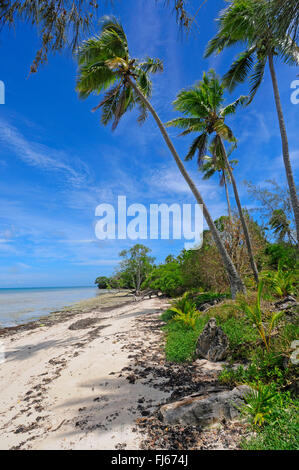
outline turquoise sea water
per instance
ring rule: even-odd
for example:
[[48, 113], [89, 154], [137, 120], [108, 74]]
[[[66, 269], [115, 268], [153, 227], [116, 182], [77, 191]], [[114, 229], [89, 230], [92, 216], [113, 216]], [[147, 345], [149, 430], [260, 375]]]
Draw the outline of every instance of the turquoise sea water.
[[100, 291], [94, 287], [64, 287], [52, 288], [22, 288], [0, 289], [0, 326], [12, 326], [18, 324], [25, 323], [29, 321], [48, 314], [53, 311], [58, 310], [65, 306], [70, 305], [79, 301], [101, 295], [105, 290]]

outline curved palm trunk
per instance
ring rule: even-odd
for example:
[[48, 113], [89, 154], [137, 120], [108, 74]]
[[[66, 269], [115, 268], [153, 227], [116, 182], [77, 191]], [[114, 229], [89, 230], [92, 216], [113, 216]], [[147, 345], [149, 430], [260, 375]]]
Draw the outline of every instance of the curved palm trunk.
[[299, 242], [299, 205], [298, 198], [291, 165], [289, 154], [289, 150], [288, 141], [282, 109], [279, 92], [277, 80], [273, 60], [273, 56], [270, 54], [268, 57], [269, 61], [269, 65], [271, 76], [278, 118], [280, 130], [282, 145], [282, 149], [283, 157], [285, 168], [290, 194], [291, 201], [295, 219], [297, 238], [297, 245]]
[[190, 188], [198, 203], [203, 205], [203, 213], [213, 237], [218, 250], [220, 254], [229, 277], [232, 298], [235, 298], [237, 293], [240, 292], [245, 293], [245, 287], [231, 259], [224, 246], [219, 234], [204, 202], [192, 179], [191, 179], [173, 145], [159, 117], [151, 104], [143, 94], [135, 83], [129, 78], [128, 80], [133, 89], [143, 102], [150, 112], [155, 120], [168, 147], [182, 175]]
[[223, 175], [225, 188], [227, 203], [228, 207], [228, 211], [229, 219], [230, 223], [232, 223], [232, 216], [230, 200], [229, 195], [228, 189], [226, 175], [225, 177], [225, 173], [223, 170]]
[[240, 218], [242, 225], [246, 244], [249, 257], [250, 263], [254, 276], [256, 283], [260, 282], [259, 281], [258, 271], [256, 265], [253, 254], [250, 237], [247, 225], [244, 217], [236, 183], [227, 155], [223, 142], [220, 136], [219, 137], [223, 154], [225, 161], [226, 166], [230, 176], [233, 187], [235, 198], [237, 205]]

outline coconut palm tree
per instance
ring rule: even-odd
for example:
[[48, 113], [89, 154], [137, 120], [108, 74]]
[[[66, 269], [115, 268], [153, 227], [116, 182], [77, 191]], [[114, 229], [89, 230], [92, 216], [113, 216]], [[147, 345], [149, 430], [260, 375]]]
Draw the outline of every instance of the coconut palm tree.
[[[224, 83], [231, 92], [238, 83], [242, 82], [249, 77], [251, 86], [249, 104], [253, 99], [263, 79], [265, 68], [268, 61], [271, 76], [281, 136], [283, 157], [296, 225], [297, 241], [299, 241], [299, 205], [289, 153], [289, 148], [286, 130], [274, 64], [274, 57], [281, 57], [285, 63], [292, 65], [299, 65], [299, 49], [293, 40], [285, 34], [285, 30], [276, 28], [274, 32], [271, 20], [273, 2], [266, 0], [233, 0], [228, 7], [222, 12], [218, 21], [218, 34], [209, 42], [205, 53], [206, 57], [215, 52], [219, 53], [225, 48], [238, 43], [246, 44], [246, 49], [240, 54], [224, 77]], [[258, 19], [256, 7], [258, 1]], [[264, 27], [260, 28], [262, 23]]]
[[216, 76], [213, 69], [208, 74], [204, 73], [202, 81], [198, 83], [188, 90], [181, 90], [173, 104], [175, 109], [183, 113], [184, 117], [179, 117], [168, 122], [165, 126], [174, 126], [184, 130], [180, 135], [187, 135], [193, 132], [199, 133], [192, 143], [185, 159], [190, 161], [197, 152], [198, 158], [198, 165], [200, 166], [204, 157], [208, 143], [211, 138], [214, 159], [217, 161], [217, 155], [221, 155], [221, 157], [224, 161], [231, 180], [247, 247], [250, 262], [256, 282], [258, 282], [258, 271], [254, 260], [248, 228], [243, 213], [236, 183], [223, 141], [225, 140], [236, 144], [236, 140], [229, 126], [225, 125], [225, 117], [236, 112], [238, 106], [246, 103], [247, 97], [243, 96], [239, 97], [236, 101], [222, 108], [224, 100], [224, 87]]
[[[217, 149], [214, 149], [213, 145], [210, 144], [209, 151], [212, 156], [208, 156], [203, 157], [203, 163], [199, 166], [199, 170], [203, 173], [203, 180], [207, 180], [211, 178], [217, 172], [219, 175], [219, 184], [221, 187], [225, 186], [225, 191], [228, 209], [228, 214], [230, 222], [232, 223], [232, 216], [231, 205], [229, 196], [228, 185], [231, 181], [225, 162], [221, 153], [217, 152]], [[232, 169], [234, 164], [235, 165], [239, 162], [236, 160], [230, 160], [229, 162]], [[228, 158], [229, 158], [235, 146], [234, 144], [227, 154]], [[216, 154], [216, 159], [214, 158]]]
[[78, 54], [79, 72], [77, 82], [77, 89], [81, 98], [85, 98], [94, 92], [98, 93], [107, 90], [102, 101], [96, 107], [102, 109], [101, 121], [105, 125], [112, 121], [112, 127], [115, 129], [124, 113], [135, 106], [139, 107], [141, 114], [139, 119], [140, 123], [145, 119], [147, 111], [151, 113], [182, 175], [189, 186], [198, 203], [202, 204], [204, 216], [210, 229], [227, 271], [231, 287], [231, 291], [233, 298], [238, 291], [245, 292], [244, 285], [236, 269], [223, 244], [218, 232], [200, 193], [185, 168], [172, 143], [164, 126], [149, 100], [151, 92], [151, 83], [148, 74], [162, 70], [162, 63], [157, 59], [147, 58], [144, 62], [130, 56], [126, 35], [120, 23], [114, 17], [105, 17], [102, 22], [102, 27], [99, 35], [85, 41], [79, 49]]
[[270, 226], [278, 237], [279, 242], [283, 242], [287, 236], [289, 243], [294, 243], [295, 241], [293, 236], [292, 235], [292, 231], [290, 227], [290, 222], [287, 218], [287, 217], [285, 213], [282, 209], [275, 209], [272, 213], [271, 217], [269, 221]]

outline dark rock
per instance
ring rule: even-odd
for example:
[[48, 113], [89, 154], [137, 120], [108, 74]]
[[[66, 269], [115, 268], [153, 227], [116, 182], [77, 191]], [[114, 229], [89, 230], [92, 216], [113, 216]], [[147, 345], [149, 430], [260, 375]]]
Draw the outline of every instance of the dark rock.
[[176, 402], [164, 405], [160, 409], [160, 413], [164, 422], [171, 425], [178, 424], [185, 426], [199, 426], [202, 428], [227, 420], [232, 420], [238, 417], [240, 413], [239, 409], [244, 403], [244, 396], [250, 392], [251, 388], [245, 385], [241, 385], [230, 391], [224, 391], [210, 394], [204, 397], [200, 396], [192, 396], [186, 397]]
[[211, 318], [206, 325], [203, 331], [198, 339], [197, 345], [196, 352], [198, 356], [209, 360], [215, 362], [224, 360], [227, 356], [228, 352], [229, 344], [228, 338], [220, 327], [217, 326], [215, 318]]
[[200, 311], [204, 311], [211, 307], [211, 304], [209, 303], [204, 303], [200, 305], [198, 309]]
[[295, 298], [290, 295], [278, 301], [274, 304], [276, 308], [279, 312], [284, 310], [286, 314], [292, 315], [297, 313], [298, 315], [299, 311], [299, 305], [296, 300]]
[[281, 299], [276, 302], [275, 301], [275, 306], [280, 308], [286, 303], [290, 304], [288, 303], [294, 304], [292, 303], [297, 303], [296, 299], [293, 296], [289, 295], [283, 299]]

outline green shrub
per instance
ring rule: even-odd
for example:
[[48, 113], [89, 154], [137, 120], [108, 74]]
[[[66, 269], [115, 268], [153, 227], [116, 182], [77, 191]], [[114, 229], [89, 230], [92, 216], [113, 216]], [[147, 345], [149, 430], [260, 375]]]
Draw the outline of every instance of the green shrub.
[[252, 425], [262, 426], [266, 422], [270, 422], [271, 414], [273, 410], [275, 397], [277, 393], [272, 386], [261, 384], [263, 383], [258, 383], [255, 389], [254, 388], [248, 393], [244, 396], [245, 402], [244, 406], [241, 409], [242, 414], [248, 417]]
[[232, 359], [249, 359], [252, 349], [255, 348], [255, 345], [258, 338], [258, 334], [255, 328], [253, 328], [251, 324], [247, 322], [245, 318], [237, 318], [231, 317], [223, 320], [216, 315], [217, 324], [220, 325], [224, 332], [229, 338], [229, 345]]
[[292, 271], [288, 271], [283, 268], [282, 262], [279, 262], [277, 271], [268, 271], [263, 274], [263, 278], [265, 283], [274, 294], [279, 297], [284, 297], [288, 295], [294, 295], [295, 291], [296, 274]]
[[165, 294], [169, 296], [173, 296], [178, 295], [178, 292], [182, 293], [185, 290], [183, 280], [180, 264], [176, 260], [168, 263], [155, 267], [151, 272], [144, 283], [143, 282], [142, 289], [147, 287], [153, 289], [158, 290]]
[[195, 330], [197, 318], [199, 317], [199, 313], [196, 309], [195, 306], [194, 308], [190, 310], [186, 313], [179, 309], [175, 309], [177, 313], [173, 319], [174, 321], [179, 322], [180, 322], [186, 326]]
[[268, 258], [268, 265], [272, 268], [277, 270], [279, 263], [282, 263], [285, 268], [292, 270], [297, 266], [298, 268], [298, 251], [296, 246], [288, 245], [284, 243], [279, 244], [270, 244], [266, 247], [265, 252]]
[[209, 293], [204, 293], [194, 296], [194, 294], [188, 294], [192, 299], [195, 303], [197, 308], [198, 308], [205, 303], [207, 303], [211, 302], [215, 300], [220, 301], [230, 297], [230, 295], [228, 294], [223, 294], [211, 293], [207, 292]]
[[173, 301], [172, 300], [171, 306], [169, 310], [176, 309], [180, 310], [184, 313], [188, 313], [190, 310], [194, 310], [197, 308], [196, 307], [195, 303], [188, 298], [188, 293], [185, 293], [183, 296]]
[[171, 320], [172, 320], [176, 313], [173, 311], [169, 309], [166, 310], [166, 311], [162, 313], [161, 318], [161, 320], [167, 323], [168, 322]]
[[275, 312], [271, 314], [271, 318], [268, 322], [267, 327], [265, 327], [265, 316], [262, 310], [261, 305], [261, 298], [263, 287], [263, 281], [260, 281], [259, 285], [255, 304], [253, 305], [248, 304], [245, 299], [239, 301], [240, 308], [246, 315], [249, 320], [255, 325], [260, 336], [268, 352], [270, 351], [270, 340], [272, 331], [274, 327], [282, 316], [284, 312]]
[[273, 351], [268, 352], [259, 347], [251, 351], [251, 361], [249, 365], [245, 366], [240, 366], [235, 370], [231, 367], [225, 367], [219, 376], [219, 381], [230, 386], [234, 386], [245, 383], [260, 382], [266, 384], [275, 383], [279, 390], [283, 390], [287, 387], [289, 387], [296, 381], [296, 365], [290, 364], [286, 368], [284, 364], [284, 357], [283, 355]]
[[196, 316], [196, 307], [194, 303], [192, 301], [188, 300], [188, 295], [186, 292], [183, 296], [171, 302], [171, 306], [161, 315], [161, 319], [166, 322], [170, 321], [172, 319], [177, 315], [182, 316], [182, 321], [184, 318], [184, 314], [187, 315], [191, 312], [191, 317]]
[[299, 426], [299, 415], [298, 413], [299, 399], [292, 399], [289, 393], [279, 393], [275, 395], [271, 405], [271, 412], [267, 416], [267, 423], [263, 425], [260, 429], [255, 429], [256, 435], [242, 442], [241, 447], [245, 450], [299, 450], [299, 436], [298, 432]]

